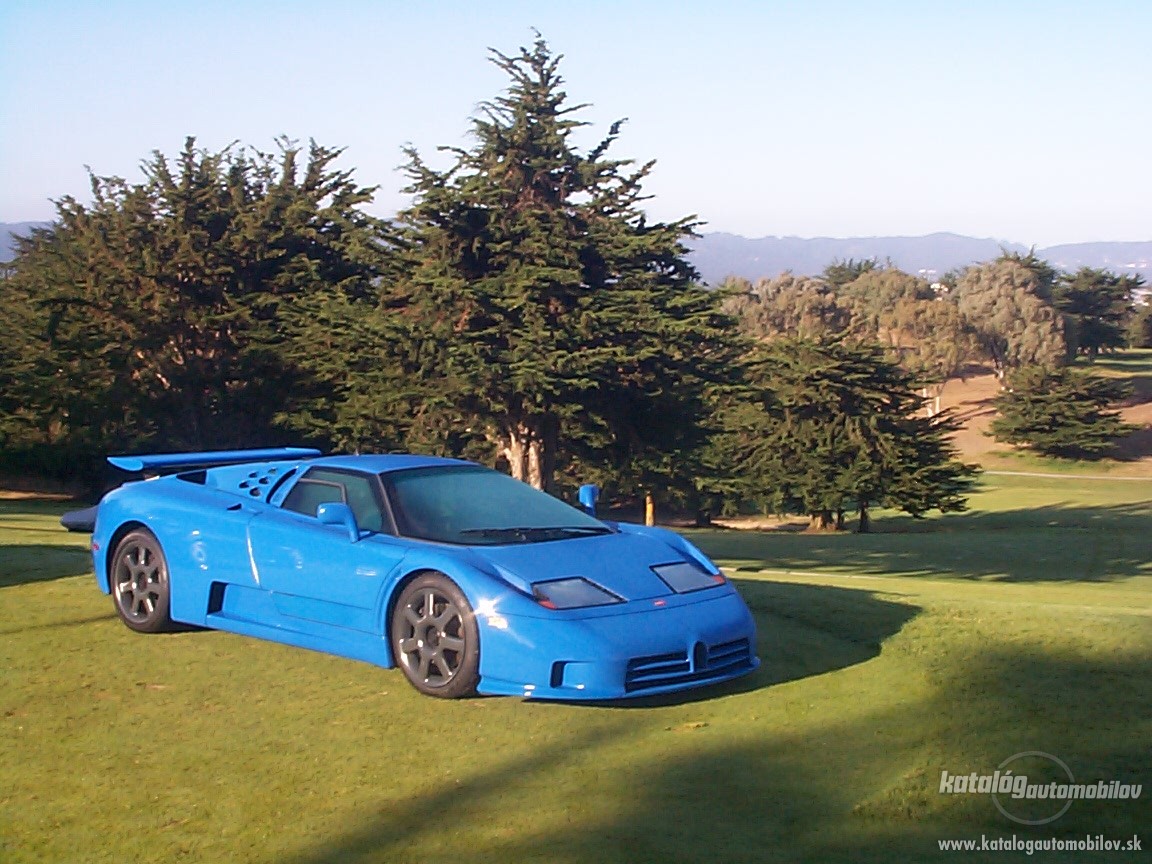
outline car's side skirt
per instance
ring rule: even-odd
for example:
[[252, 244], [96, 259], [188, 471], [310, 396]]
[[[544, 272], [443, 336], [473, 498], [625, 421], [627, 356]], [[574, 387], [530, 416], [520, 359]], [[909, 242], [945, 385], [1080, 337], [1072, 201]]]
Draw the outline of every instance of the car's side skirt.
[[370, 663], [386, 668], [393, 666], [387, 646], [383, 639], [371, 637], [367, 634], [357, 633], [348, 640], [336, 639], [316, 634], [284, 629], [248, 621], [230, 618], [217, 614], [207, 616], [206, 627], [272, 641]]

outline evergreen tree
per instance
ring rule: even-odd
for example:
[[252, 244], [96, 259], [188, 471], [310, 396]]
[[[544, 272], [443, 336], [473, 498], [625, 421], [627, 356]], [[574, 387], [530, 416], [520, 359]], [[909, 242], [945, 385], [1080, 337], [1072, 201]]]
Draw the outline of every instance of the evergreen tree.
[[1097, 458], [1109, 452], [1118, 438], [1137, 429], [1135, 425], [1123, 423], [1113, 406], [1130, 394], [1131, 388], [1123, 382], [1089, 375], [1072, 368], [1053, 369], [1040, 367], [1026, 367], [1009, 376], [1009, 389], [996, 399], [998, 414], [991, 424], [991, 432], [997, 440], [1026, 447], [1042, 454], [1068, 458]]
[[190, 137], [174, 162], [157, 153], [143, 164], [144, 182], [132, 184], [118, 178], [92, 177], [93, 203], [86, 206], [69, 197], [58, 202], [56, 223], [21, 244], [5, 289], [24, 301], [20, 338], [28, 351], [26, 379], [17, 385], [22, 414], [38, 418], [39, 430], [25, 429], [24, 443], [75, 447], [95, 457], [113, 449], [195, 449], [264, 443], [279, 437], [276, 421], [308, 379], [284, 361], [283, 310], [302, 296], [333, 285], [356, 297], [369, 295], [383, 260], [377, 223], [358, 209], [372, 194], [331, 165], [340, 153], [312, 144], [306, 152], [283, 140], [276, 155], [230, 149], [216, 154], [198, 150]]
[[20, 242], [20, 249], [0, 283], [0, 294], [5, 312], [0, 318], [0, 455], [4, 469], [16, 473], [35, 473], [64, 478], [83, 462], [103, 426], [117, 421], [110, 408], [110, 377], [91, 361], [101, 355], [102, 345], [98, 335], [81, 314], [73, 325], [59, 305], [51, 303], [62, 287], [78, 283], [86, 277], [83, 265], [51, 230], [38, 229]]
[[1034, 280], [1030, 288], [1031, 292], [1047, 303], [1053, 302], [1056, 290], [1062, 274], [1047, 261], [1038, 257], [1033, 246], [1026, 254], [1015, 252], [1009, 252], [1002, 247], [1001, 255], [992, 263], [999, 264], [1005, 264], [1010, 263], [1023, 268], [1031, 273]]
[[974, 358], [976, 350], [970, 329], [960, 314], [956, 304], [946, 299], [901, 299], [889, 310], [881, 315], [879, 319], [882, 341], [894, 348], [901, 366], [907, 370], [918, 384], [940, 384], [960, 373], [964, 365]]
[[1004, 255], [996, 261], [968, 268], [960, 278], [953, 292], [960, 312], [974, 333], [979, 345], [1002, 379], [1008, 371], [1028, 365], [1056, 366], [1063, 362], [1066, 352], [1063, 319], [1046, 298], [1051, 296], [1053, 271], [1038, 259]]
[[927, 282], [893, 267], [881, 269], [869, 269], [857, 278], [840, 286], [836, 293], [838, 302], [850, 310], [852, 316], [851, 331], [860, 341], [890, 341], [885, 331], [891, 326], [890, 318], [897, 304], [917, 300], [934, 300], [934, 296]]
[[779, 340], [762, 345], [748, 365], [753, 398], [734, 401], [723, 415], [723, 429], [716, 446], [738, 470], [736, 492], [775, 511], [808, 513], [814, 529], [842, 528], [847, 511], [857, 510], [861, 532], [869, 530], [871, 508], [886, 505], [920, 516], [932, 508], [947, 512], [962, 510], [974, 469], [957, 461], [948, 436], [956, 424], [946, 412], [927, 419], [919, 410], [922, 400], [913, 390], [910, 376], [885, 357], [882, 347]]
[[971, 329], [949, 296], [930, 299], [907, 297], [897, 300], [893, 306], [877, 315], [878, 337], [903, 369], [908, 372], [927, 400], [926, 408], [929, 414], [940, 412], [940, 398], [949, 379], [962, 374], [965, 366], [978, 357], [977, 346]]
[[850, 310], [838, 302], [836, 297], [824, 280], [785, 273], [771, 279], [761, 279], [754, 285], [745, 279], [733, 278], [726, 281], [719, 287], [729, 295], [724, 308], [736, 318], [741, 330], [753, 339], [766, 339], [782, 337], [826, 341], [844, 333], [850, 324], [851, 316]]
[[838, 289], [870, 272], [883, 269], [878, 259], [874, 258], [866, 258], [858, 261], [853, 258], [843, 259], [836, 258], [830, 263], [821, 274], [822, 280], [834, 289]]
[[1082, 353], [1092, 362], [1100, 352], [1118, 349], [1126, 345], [1126, 329], [1133, 312], [1133, 293], [1144, 283], [1140, 275], [1120, 276], [1106, 270], [1087, 267], [1083, 267], [1075, 273], [1060, 280], [1054, 288], [1054, 304], [1064, 315], [1068, 340], [1068, 351], [1070, 358]]
[[1135, 305], [1133, 312], [1126, 329], [1127, 344], [1131, 347], [1138, 348], [1147, 348], [1152, 347], [1152, 305], [1145, 301]]
[[[649, 221], [642, 210], [642, 184], [654, 166], [605, 157], [619, 132], [620, 122], [588, 154], [579, 153], [570, 139], [583, 123], [573, 116], [584, 106], [568, 104], [555, 57], [541, 38], [512, 57], [493, 51], [493, 61], [511, 80], [505, 93], [483, 106], [473, 122], [473, 147], [449, 150], [454, 162], [446, 171], [432, 168], [414, 149], [407, 152], [413, 205], [398, 216], [406, 257], [407, 274], [380, 298], [380, 314], [403, 318], [408, 340], [380, 352], [381, 361], [407, 365], [415, 389], [406, 405], [421, 407], [425, 432], [467, 429], [468, 441], [439, 442], [444, 450], [486, 442], [493, 461], [504, 463], [513, 475], [540, 487], [549, 487], [560, 460], [593, 462], [620, 484], [650, 485], [690, 466], [706, 436], [707, 392], [725, 380], [733, 353], [726, 338], [730, 320], [719, 308], [720, 296], [697, 287], [684, 242], [695, 225], [689, 218], [667, 223]], [[372, 399], [367, 379], [355, 385], [361, 404]]]

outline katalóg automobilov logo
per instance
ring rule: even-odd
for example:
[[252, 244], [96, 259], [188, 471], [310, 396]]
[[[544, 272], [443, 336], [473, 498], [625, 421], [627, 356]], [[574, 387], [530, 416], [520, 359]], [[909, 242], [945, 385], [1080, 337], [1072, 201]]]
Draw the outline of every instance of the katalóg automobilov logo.
[[1035, 826], [1051, 823], [1065, 814], [1076, 800], [1131, 800], [1140, 798], [1143, 786], [1115, 780], [1101, 780], [1090, 783], [1077, 783], [1069, 766], [1057, 757], [1042, 751], [1026, 751], [1009, 756], [990, 774], [971, 773], [957, 775], [942, 769], [939, 790], [940, 794], [971, 794], [990, 795], [997, 809], [1007, 818], [1020, 824]]

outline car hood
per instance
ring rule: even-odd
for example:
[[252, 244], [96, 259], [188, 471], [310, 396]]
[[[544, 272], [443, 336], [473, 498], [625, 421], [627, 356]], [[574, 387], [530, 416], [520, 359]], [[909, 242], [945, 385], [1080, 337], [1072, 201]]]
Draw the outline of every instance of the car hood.
[[693, 556], [685, 554], [660, 538], [633, 533], [616, 533], [544, 542], [495, 546], [471, 547], [474, 554], [492, 566], [502, 578], [523, 590], [529, 591], [531, 584], [560, 578], [583, 577], [627, 600], [644, 599], [669, 595], [674, 592], [651, 570], [652, 566], [692, 560]]

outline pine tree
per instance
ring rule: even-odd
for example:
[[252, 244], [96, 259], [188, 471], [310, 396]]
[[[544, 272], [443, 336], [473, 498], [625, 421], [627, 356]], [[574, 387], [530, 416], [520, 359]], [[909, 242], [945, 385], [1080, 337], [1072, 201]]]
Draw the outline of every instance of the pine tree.
[[794, 275], [788, 272], [771, 279], [760, 279], [754, 286], [747, 280], [735, 278], [727, 280], [719, 287], [728, 295], [724, 308], [737, 319], [741, 330], [752, 339], [765, 339], [784, 337], [823, 341], [841, 335], [849, 327], [851, 316], [850, 310], [839, 302], [829, 286], [821, 279]]
[[927, 419], [919, 411], [922, 400], [912, 389], [912, 377], [886, 358], [882, 347], [839, 343], [821, 344], [792, 340], [778, 340], [762, 345], [748, 364], [752, 398], [734, 401], [724, 415], [724, 430], [716, 444], [738, 470], [738, 492], [776, 512], [808, 513], [814, 529], [842, 528], [847, 511], [857, 510], [861, 532], [869, 530], [871, 508], [882, 505], [894, 507], [919, 516], [931, 509], [949, 512], [963, 509], [974, 469], [957, 461], [948, 434], [956, 425], [946, 412]]
[[1075, 273], [1060, 280], [1054, 290], [1054, 304], [1064, 315], [1068, 337], [1068, 352], [1070, 356], [1086, 355], [1091, 363], [1099, 353], [1124, 347], [1126, 343], [1126, 328], [1134, 312], [1133, 301], [1134, 293], [1144, 282], [1139, 275], [1123, 276], [1101, 269], [1083, 267]]
[[822, 280], [834, 289], [838, 289], [870, 272], [884, 269], [877, 258], [864, 258], [858, 261], [853, 258], [843, 259], [836, 258], [825, 268], [821, 275]]
[[34, 366], [25, 386], [24, 412], [38, 418], [42, 428], [24, 443], [49, 442], [98, 456], [112, 449], [232, 447], [279, 440], [277, 416], [288, 408], [308, 377], [285, 361], [284, 309], [304, 296], [333, 286], [358, 297], [370, 294], [383, 259], [376, 222], [358, 209], [373, 193], [352, 183], [350, 173], [332, 167], [340, 152], [312, 144], [306, 152], [284, 140], [277, 155], [232, 148], [218, 153], [203, 152], [190, 137], [176, 160], [156, 153], [142, 165], [144, 181], [132, 184], [118, 178], [92, 177], [93, 204], [84, 205], [69, 196], [58, 202], [56, 222], [21, 245], [6, 289], [24, 298], [26, 314], [21, 336]]
[[408, 270], [382, 298], [380, 308], [411, 323], [409, 344], [396, 348], [407, 358], [422, 358], [410, 368], [424, 397], [412, 400], [426, 412], [425, 429], [469, 429], [471, 438], [456, 447], [486, 441], [492, 455], [518, 478], [548, 488], [561, 459], [595, 465], [621, 485], [643, 486], [668, 479], [678, 466], [689, 466], [703, 442], [708, 389], [723, 382], [733, 352], [724, 339], [730, 321], [719, 309], [719, 297], [696, 286], [683, 241], [692, 234], [692, 219], [651, 223], [642, 210], [642, 185], [654, 166], [606, 158], [622, 127], [614, 123], [605, 139], [585, 155], [571, 141], [582, 105], [569, 105], [558, 70], [560, 59], [541, 39], [511, 57], [494, 51], [492, 61], [510, 77], [507, 91], [482, 107], [472, 126], [474, 146], [448, 150], [455, 162], [443, 172], [429, 166], [415, 150], [408, 150], [409, 191], [415, 202], [398, 217]]
[[1129, 347], [1140, 348], [1147, 348], [1152, 347], [1152, 306], [1145, 300], [1134, 305], [1133, 313], [1126, 327], [1126, 339]]
[[840, 286], [836, 292], [837, 301], [850, 310], [852, 317], [851, 330], [857, 339], [864, 341], [886, 341], [889, 317], [898, 303], [919, 300], [935, 300], [934, 296], [927, 282], [893, 267], [869, 269], [853, 280]]
[[1130, 387], [1123, 382], [1089, 375], [1072, 368], [1051, 369], [1040, 367], [1025, 367], [1009, 377], [1009, 388], [995, 400], [998, 414], [989, 428], [997, 440], [1026, 447], [1042, 454], [1067, 458], [1099, 458], [1111, 450], [1117, 438], [1136, 430], [1137, 426], [1122, 422], [1113, 406], [1130, 394]]
[[982, 349], [1002, 379], [1008, 371], [1030, 365], [1059, 365], [1065, 360], [1066, 346], [1062, 316], [1050, 303], [1054, 270], [1033, 257], [1003, 256], [996, 261], [968, 268], [959, 279], [954, 292], [960, 313], [972, 329]]

